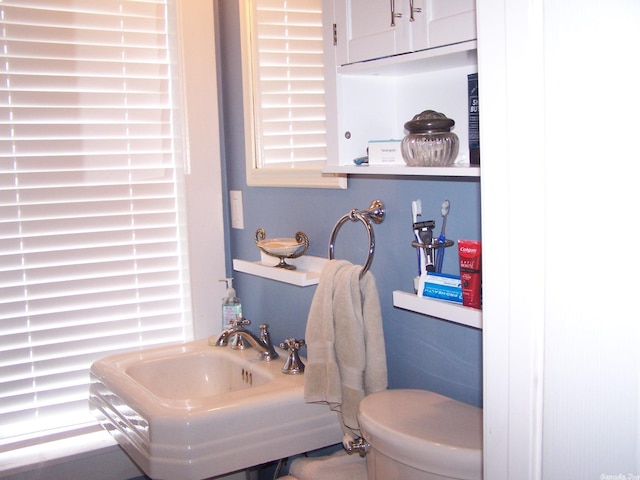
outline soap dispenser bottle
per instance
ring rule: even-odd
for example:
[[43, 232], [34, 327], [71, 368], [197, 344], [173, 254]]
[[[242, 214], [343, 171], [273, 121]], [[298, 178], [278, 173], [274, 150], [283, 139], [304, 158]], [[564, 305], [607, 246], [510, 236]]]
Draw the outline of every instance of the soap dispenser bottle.
[[242, 306], [240, 300], [236, 295], [236, 291], [233, 287], [233, 278], [227, 278], [219, 281], [226, 282], [227, 289], [225, 297], [222, 300], [222, 329], [225, 330], [229, 328], [235, 320], [242, 317]]

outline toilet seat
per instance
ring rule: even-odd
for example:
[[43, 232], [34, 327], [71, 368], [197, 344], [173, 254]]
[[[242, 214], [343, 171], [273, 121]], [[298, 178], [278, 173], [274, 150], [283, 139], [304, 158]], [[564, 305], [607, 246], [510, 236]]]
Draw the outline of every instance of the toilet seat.
[[422, 390], [397, 389], [379, 392], [366, 396], [360, 403], [358, 417], [363, 436], [373, 448], [388, 457], [422, 471], [458, 479], [482, 479], [482, 410], [478, 408], [435, 393]]

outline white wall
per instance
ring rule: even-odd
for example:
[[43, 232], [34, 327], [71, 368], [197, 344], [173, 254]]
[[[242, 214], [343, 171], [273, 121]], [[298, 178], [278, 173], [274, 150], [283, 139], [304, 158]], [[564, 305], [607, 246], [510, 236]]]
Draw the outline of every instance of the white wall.
[[485, 479], [613, 478], [617, 475], [640, 474], [638, 318], [634, 277], [640, 258], [635, 252], [635, 225], [640, 203], [638, 188], [638, 135], [637, 52], [640, 5], [636, 0], [495, 2], [478, 0], [482, 159], [482, 189], [484, 270], [484, 343]]
[[182, 16], [182, 31], [187, 110], [189, 121], [189, 134], [191, 174], [186, 178], [189, 248], [191, 267], [191, 290], [195, 332], [195, 338], [205, 338], [220, 331], [221, 319], [221, 302], [226, 290], [225, 284], [218, 280], [226, 278], [222, 187], [220, 131], [219, 126], [213, 0], [178, 0]]

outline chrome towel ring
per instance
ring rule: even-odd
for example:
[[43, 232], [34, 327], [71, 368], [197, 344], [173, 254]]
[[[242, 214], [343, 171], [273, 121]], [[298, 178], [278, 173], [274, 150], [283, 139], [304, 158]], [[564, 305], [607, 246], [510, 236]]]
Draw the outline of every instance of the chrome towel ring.
[[368, 270], [373, 260], [375, 248], [375, 236], [371, 225], [370, 220], [377, 224], [381, 223], [384, 220], [385, 214], [384, 206], [381, 200], [373, 200], [370, 205], [366, 210], [360, 210], [354, 209], [340, 218], [333, 228], [330, 238], [329, 245], [329, 259], [334, 259], [334, 246], [337, 233], [346, 221], [360, 221], [365, 227], [367, 231], [369, 239], [369, 251], [366, 261], [360, 274], [361, 279]]

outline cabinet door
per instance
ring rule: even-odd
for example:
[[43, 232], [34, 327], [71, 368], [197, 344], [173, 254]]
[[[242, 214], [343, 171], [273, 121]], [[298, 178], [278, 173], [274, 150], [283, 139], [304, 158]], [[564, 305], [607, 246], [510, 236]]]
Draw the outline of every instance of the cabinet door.
[[[410, 47], [408, 27], [405, 20], [406, 14], [402, 9], [408, 6], [408, 0], [335, 0], [335, 5], [337, 44], [337, 62], [342, 65], [376, 58], [380, 58], [408, 51]], [[395, 16], [392, 17], [392, 9], [395, 3]]]
[[[407, 18], [411, 25], [411, 50], [415, 51], [463, 42], [476, 39], [476, 27], [475, 0], [402, 0], [406, 2]], [[410, 22], [411, 16], [410, 7], [412, 3], [414, 11], [413, 15], [414, 21]]]

